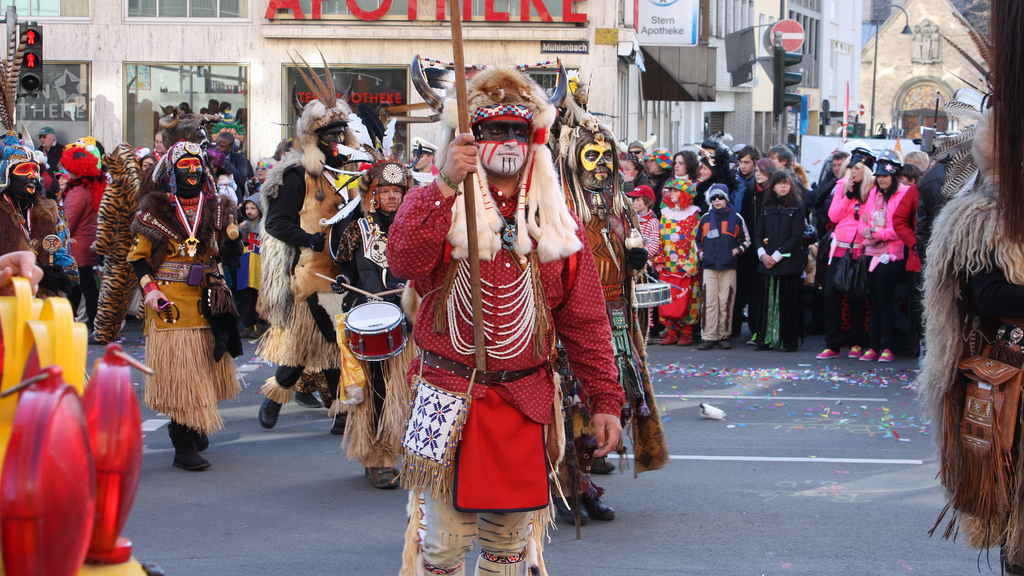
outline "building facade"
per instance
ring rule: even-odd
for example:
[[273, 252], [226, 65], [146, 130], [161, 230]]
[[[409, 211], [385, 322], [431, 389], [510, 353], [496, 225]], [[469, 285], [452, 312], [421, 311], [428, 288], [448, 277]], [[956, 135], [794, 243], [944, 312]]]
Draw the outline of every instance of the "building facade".
[[[970, 38], [965, 23], [952, 3], [947, 0], [907, 0], [901, 4], [908, 16], [897, 10], [877, 16], [878, 33], [867, 40], [862, 48], [861, 85], [864, 91], [867, 123], [873, 115], [875, 135], [882, 132], [907, 138], [920, 137], [922, 127], [931, 127], [941, 131], [959, 130], [955, 118], [947, 118], [941, 106], [953, 97], [954, 92], [971, 84], [984, 90], [985, 82], [978, 72], [946, 39], [953, 43], [977, 62], [984, 62]], [[874, 110], [872, 115], [872, 89], [874, 89]], [[876, 43], [878, 59], [875, 63]]]

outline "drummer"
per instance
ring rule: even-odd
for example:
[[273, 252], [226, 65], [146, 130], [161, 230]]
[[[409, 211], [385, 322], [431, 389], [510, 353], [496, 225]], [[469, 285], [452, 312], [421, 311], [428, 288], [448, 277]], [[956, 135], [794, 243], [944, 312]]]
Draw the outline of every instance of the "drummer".
[[[388, 158], [376, 161], [359, 179], [359, 190], [362, 200], [362, 215], [346, 223], [337, 246], [332, 246], [336, 261], [342, 267], [343, 281], [367, 293], [374, 294], [402, 289], [406, 281], [392, 275], [385, 253], [388, 231], [395, 215], [413, 181], [412, 176], [401, 162]], [[381, 489], [392, 489], [398, 486], [398, 472], [395, 466], [403, 430], [409, 395], [404, 374], [416, 347], [408, 344], [402, 353], [382, 361], [362, 362], [368, 389], [364, 395], [366, 399], [356, 405], [349, 415], [343, 441], [349, 459], [361, 461], [371, 485]], [[367, 295], [349, 290], [343, 309], [347, 311], [367, 303]], [[384, 301], [400, 304], [401, 294], [395, 293], [382, 297]], [[402, 343], [394, 342], [393, 346], [398, 350]]]

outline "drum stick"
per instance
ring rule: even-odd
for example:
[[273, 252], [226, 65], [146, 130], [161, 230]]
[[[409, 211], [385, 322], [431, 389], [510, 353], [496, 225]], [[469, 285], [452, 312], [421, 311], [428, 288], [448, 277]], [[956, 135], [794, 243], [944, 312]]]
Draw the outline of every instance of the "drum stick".
[[[339, 283], [337, 284], [350, 290], [371, 298], [376, 298], [376, 295], [360, 289], [345, 283]], [[336, 279], [328, 277], [319, 273], [315, 273], [315, 275], [321, 278], [329, 281], [336, 284]]]

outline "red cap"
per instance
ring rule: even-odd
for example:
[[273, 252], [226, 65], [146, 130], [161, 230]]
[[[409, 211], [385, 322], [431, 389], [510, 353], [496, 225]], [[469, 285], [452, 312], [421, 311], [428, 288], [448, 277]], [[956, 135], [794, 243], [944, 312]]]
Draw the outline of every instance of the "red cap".
[[649, 199], [653, 205], [655, 201], [655, 194], [653, 190], [650, 186], [646, 185], [639, 185], [634, 188], [633, 191], [625, 193], [629, 197], [645, 197]]

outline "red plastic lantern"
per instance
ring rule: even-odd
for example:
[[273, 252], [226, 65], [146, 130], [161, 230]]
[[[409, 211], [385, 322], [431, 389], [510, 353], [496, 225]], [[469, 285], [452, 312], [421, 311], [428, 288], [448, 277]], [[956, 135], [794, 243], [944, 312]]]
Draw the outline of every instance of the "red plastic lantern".
[[[76, 391], [65, 383], [59, 366], [48, 366], [42, 370], [48, 377], [21, 392], [0, 481], [0, 546], [6, 576], [74, 576], [85, 558], [94, 519], [95, 472], [82, 404]], [[26, 366], [25, 378], [39, 374], [38, 361], [32, 354]]]
[[115, 564], [128, 561], [131, 555], [131, 541], [118, 537], [129, 516], [139, 484], [142, 462], [142, 441], [141, 420], [128, 363], [117, 354], [123, 354], [120, 344], [107, 344], [104, 356], [96, 362], [95, 369], [85, 390], [83, 400], [92, 452], [96, 468], [97, 482], [95, 520], [87, 556], [90, 563]]

